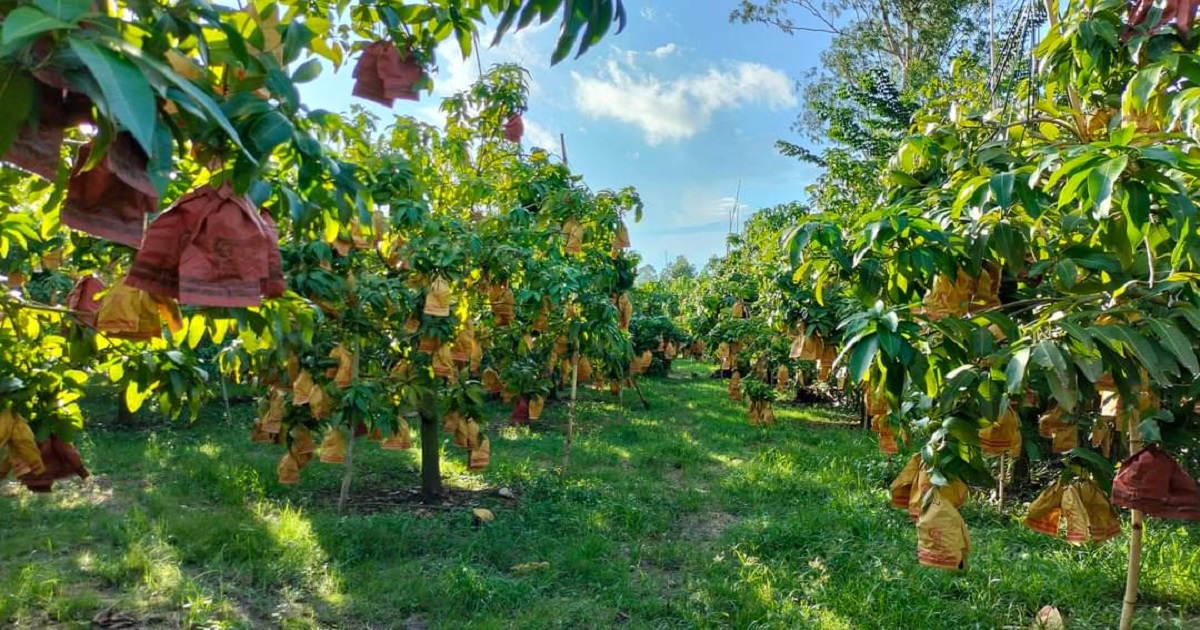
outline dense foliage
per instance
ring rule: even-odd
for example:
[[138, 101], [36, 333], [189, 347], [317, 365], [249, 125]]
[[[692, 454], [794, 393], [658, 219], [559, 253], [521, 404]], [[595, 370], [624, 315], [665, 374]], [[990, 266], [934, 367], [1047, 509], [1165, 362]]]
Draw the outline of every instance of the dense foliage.
[[421, 418], [425, 492], [439, 493], [437, 419], [470, 451], [472, 467], [487, 465], [487, 439], [480, 426], [481, 370], [499, 372], [514, 397], [543, 396], [568, 353], [626, 365], [631, 352], [616, 299], [633, 287], [624, 217], [640, 218], [641, 204], [633, 190], [594, 192], [544, 153], [525, 154], [519, 143], [527, 87], [522, 69], [499, 66], [443, 105], [445, 130], [402, 119], [384, 124], [360, 112], [346, 118], [303, 105], [298, 86], [357, 57], [355, 95], [389, 104], [397, 98], [415, 100], [430, 87], [434, 46], [452, 36], [467, 56], [487, 15], [499, 19], [496, 36], [564, 13], [555, 63], [577, 47], [580, 55], [626, 18], [620, 1], [577, 5], [550, 0], [431, 3], [249, 3], [235, 10], [204, 2], [150, 3], [34, 2], [0, 2], [0, 98], [9, 112], [0, 126], [3, 207], [0, 211], [0, 268], [11, 290], [0, 298], [0, 390], [4, 395], [5, 472], [63, 474], [31, 444], [70, 439], [85, 424], [77, 403], [90, 375], [99, 371], [121, 387], [131, 410], [152, 399], [167, 412], [194, 411], [228, 379], [249, 381], [265, 393], [254, 439], [287, 445], [278, 472], [289, 483], [318, 451], [312, 433], [320, 432], [322, 461], [352, 460], [354, 436], [363, 432], [393, 448], [408, 448], [406, 416]]

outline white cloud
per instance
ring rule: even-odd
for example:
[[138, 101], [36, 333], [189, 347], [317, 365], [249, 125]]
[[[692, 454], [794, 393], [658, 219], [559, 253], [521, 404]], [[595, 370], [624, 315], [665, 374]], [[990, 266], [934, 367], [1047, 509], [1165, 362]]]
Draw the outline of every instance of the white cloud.
[[655, 49], [651, 54], [660, 59], [668, 57], [674, 54], [679, 50], [675, 43], [668, 43]]
[[658, 16], [658, 11], [652, 6], [647, 5], [641, 8], [640, 13], [642, 18], [648, 21], [654, 21]]
[[444, 43], [437, 48], [437, 71], [432, 76], [434, 83], [434, 96], [439, 99], [446, 97], [467, 89], [475, 82], [478, 76], [477, 64], [474, 57], [464, 59], [458, 45], [454, 43]]
[[525, 129], [528, 146], [542, 148], [553, 153], [557, 153], [559, 149], [559, 142], [557, 136], [545, 127], [527, 118], [525, 120]]
[[759, 105], [775, 109], [797, 106], [791, 79], [780, 71], [757, 63], [741, 62], [712, 66], [704, 73], [664, 79], [637, 66], [636, 57], [618, 53], [618, 57], [608, 60], [599, 74], [592, 76], [572, 72], [575, 85], [575, 106], [591, 118], [608, 118], [638, 126], [643, 132], [646, 142], [652, 146], [668, 141], [690, 138], [709, 126], [715, 112], [751, 105]]
[[[470, 88], [480, 75], [480, 66], [485, 73], [496, 63], [516, 63], [527, 69], [543, 69], [549, 67], [549, 50], [544, 43], [531, 41], [555, 25], [551, 23], [541, 24], [536, 22], [532, 25], [519, 31], [507, 34], [498, 46], [490, 47], [495, 31], [483, 32], [477, 40], [481, 45], [465, 60], [457, 41], [451, 38], [439, 45], [436, 52], [438, 70], [434, 76], [434, 96], [439, 100]], [[530, 77], [530, 94], [540, 92], [540, 85]]]
[[717, 230], [724, 231], [728, 229], [731, 213], [737, 204], [739, 221], [744, 221], [749, 217], [750, 209], [748, 205], [744, 203], [737, 203], [735, 197], [731, 196], [718, 198], [701, 198], [697, 195], [685, 194], [684, 200], [685, 211], [674, 215], [674, 228], [693, 228]]

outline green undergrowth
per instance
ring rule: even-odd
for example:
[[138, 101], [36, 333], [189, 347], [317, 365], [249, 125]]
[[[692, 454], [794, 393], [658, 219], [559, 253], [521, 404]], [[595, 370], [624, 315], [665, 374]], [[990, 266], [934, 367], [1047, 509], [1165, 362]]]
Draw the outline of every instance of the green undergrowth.
[[[481, 474], [467, 474], [464, 453], [445, 442], [444, 471], [450, 494], [444, 503], [423, 507], [409, 491], [418, 487], [418, 451], [386, 452], [364, 440], [350, 514], [335, 513], [341, 468], [313, 463], [298, 486], [280, 486], [274, 478], [280, 447], [250, 444], [251, 405], [235, 405], [231, 424], [218, 401], [195, 423], [148, 422], [93, 430], [80, 448], [94, 475], [90, 482], [65, 482], [50, 496], [36, 496], [13, 484], [3, 486], [0, 513], [0, 628], [88, 627], [97, 615], [133, 621], [143, 627], [238, 628], [1025, 628], [1042, 605], [1057, 605], [1071, 629], [1115, 627], [1124, 581], [1126, 536], [1097, 547], [1074, 547], [1020, 527], [1020, 504], [1003, 513], [976, 494], [964, 510], [974, 545], [968, 570], [957, 574], [922, 568], [916, 563], [915, 530], [905, 513], [888, 508], [885, 487], [900, 463], [879, 454], [872, 436], [826, 409], [780, 407], [774, 428], [749, 427], [744, 408], [728, 400], [724, 382], [708, 379], [709, 366], [679, 361], [671, 378], [644, 381], [649, 411], [629, 392], [622, 410], [608, 393], [584, 390], [567, 482], [559, 481], [566, 405], [553, 403], [533, 427], [505, 428], [502, 408], [493, 408], [491, 468]], [[1200, 628], [1200, 528], [1151, 520], [1146, 545], [1138, 628]], [[98, 421], [112, 417], [114, 404], [98, 394], [88, 407]], [[490, 524], [473, 524], [471, 507], [486, 507], [496, 515]]]

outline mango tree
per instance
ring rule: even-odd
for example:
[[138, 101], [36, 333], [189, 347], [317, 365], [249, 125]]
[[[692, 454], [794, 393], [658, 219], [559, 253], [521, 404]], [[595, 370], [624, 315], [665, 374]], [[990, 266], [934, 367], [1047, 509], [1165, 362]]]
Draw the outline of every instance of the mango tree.
[[[921, 110], [883, 178], [887, 189], [880, 205], [847, 227], [819, 217], [800, 225], [793, 243], [801, 259], [798, 275], [849, 282], [869, 307], [841, 324], [849, 340], [840, 358], [856, 381], [868, 382], [880, 437], [921, 437], [920, 470], [927, 478], [916, 501], [943, 514], [955, 484], [995, 485], [996, 476], [988, 458], [1025, 451], [1035, 456], [1047, 450], [1062, 456], [1060, 487], [1075, 491], [1112, 484], [1113, 459], [1140, 451], [1144, 443], [1167, 443], [1195, 434], [1200, 314], [1196, 283], [1196, 182], [1197, 56], [1157, 18], [1127, 28], [1128, 5], [1108, 1], [1051, 7], [1051, 29], [1036, 50], [1038, 73], [1016, 88], [1017, 100], [1028, 106], [992, 110], [974, 63], [956, 66], [959, 94]], [[1123, 628], [1131, 623], [1138, 573], [1142, 513], [1135, 509]], [[1111, 517], [1102, 494], [1088, 505], [1087, 515], [1098, 523]], [[1090, 538], [1101, 541], [1112, 533], [1096, 529]]]
[[[376, 227], [377, 195], [398, 194], [385, 216], [396, 227], [413, 229], [432, 214], [421, 209], [432, 190], [404, 190], [403, 163], [383, 164], [346, 153], [354, 122], [303, 105], [298, 86], [324, 71], [341, 69], [355, 56], [356, 95], [390, 104], [397, 99], [416, 99], [429, 88], [434, 46], [453, 36], [466, 56], [488, 15], [498, 20], [495, 38], [563, 14], [554, 63], [576, 50], [580, 55], [626, 18], [621, 1], [576, 5], [549, 0], [408, 4], [389, 2], [282, 5], [258, 0], [235, 9], [188, 1], [162, 6], [142, 2], [0, 2], [0, 98], [9, 113], [0, 126], [0, 146], [7, 199], [0, 222], [2, 269], [13, 291], [4, 295], [2, 380], [6, 391], [0, 447], [7, 447], [5, 473], [57, 475], [71, 452], [61, 444], [84, 424], [76, 403], [89, 370], [103, 366], [133, 407], [152, 397], [170, 412], [197, 406], [212, 390], [196, 351], [209, 338], [232, 373], [253, 368], [260, 383], [286, 388], [293, 369], [318, 371], [332, 358], [335, 382], [351, 378], [331, 414], [353, 427], [383, 423], [366, 402], [396, 393], [375, 366], [362, 370], [362, 339], [395, 341], [392, 327], [375, 327], [362, 314], [388, 311], [391, 299], [414, 296], [372, 276], [360, 287], [357, 275], [374, 276], [382, 269], [357, 241], [382, 239], [389, 226]], [[491, 111], [509, 131], [519, 128], [520, 103], [506, 102]], [[317, 324], [337, 312], [333, 338], [316, 335]], [[274, 351], [275, 365], [249, 359]], [[414, 263], [435, 253], [406, 251]], [[460, 133], [454, 140], [464, 153], [470, 138]], [[328, 251], [345, 239], [351, 244], [345, 252]], [[276, 247], [280, 238], [292, 244], [281, 254]]]

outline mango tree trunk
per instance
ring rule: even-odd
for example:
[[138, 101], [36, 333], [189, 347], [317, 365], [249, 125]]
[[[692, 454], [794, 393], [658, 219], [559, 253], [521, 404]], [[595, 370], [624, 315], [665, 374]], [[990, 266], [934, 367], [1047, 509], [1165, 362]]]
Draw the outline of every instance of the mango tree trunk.
[[423, 405], [419, 413], [421, 421], [420, 429], [421, 443], [421, 494], [426, 501], [438, 498], [442, 495], [443, 490], [440, 472], [440, 429], [436, 406]]

